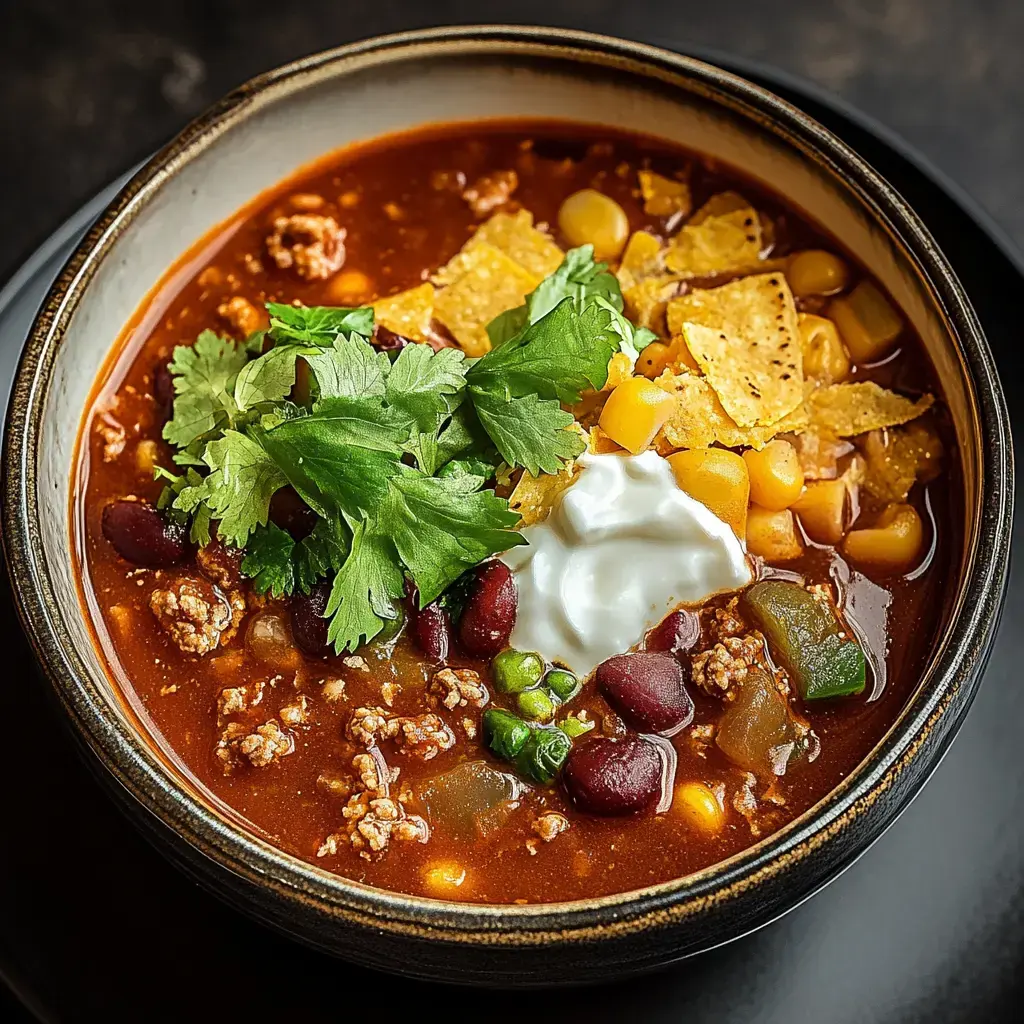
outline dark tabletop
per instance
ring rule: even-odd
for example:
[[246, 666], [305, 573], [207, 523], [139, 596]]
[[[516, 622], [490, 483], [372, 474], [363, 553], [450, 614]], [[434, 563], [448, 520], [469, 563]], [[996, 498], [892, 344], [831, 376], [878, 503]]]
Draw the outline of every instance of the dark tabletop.
[[[431, 24], [488, 20], [573, 26], [665, 43], [691, 43], [774, 64], [830, 89], [899, 132], [982, 203], [1011, 237], [1024, 244], [1024, 121], [1023, 2], [1019, 0], [625, 0], [533, 0], [481, 3], [329, 0], [0, 0], [0, 138], [0, 281], [70, 212], [238, 81], [282, 61], [356, 38]], [[1018, 756], [1024, 694], [1019, 685], [1020, 638], [1014, 630], [1015, 657], [994, 660], [982, 696], [936, 779], [891, 833], [829, 891], [772, 929], [772, 940], [741, 943], [675, 971], [579, 996], [575, 1017], [561, 998], [558, 1022], [575, 1020], [808, 1021], [851, 1021], [991, 1021], [1016, 1018], [1024, 927], [1024, 837], [1011, 826], [1024, 822], [1024, 769]], [[56, 833], [44, 802], [25, 798], [10, 770], [0, 772], [0, 924], [0, 959], [0, 977], [9, 963], [52, 986], [47, 1002], [71, 979], [47, 970], [48, 961], [70, 963], [80, 948], [88, 970], [103, 970], [95, 951], [112, 895], [123, 905], [137, 897], [122, 892], [126, 861], [151, 872], [160, 893], [138, 889], [139, 906], [168, 916], [197, 904], [190, 882], [159, 868], [155, 858], [103, 802], [60, 800], [61, 777], [81, 771], [54, 731], [46, 756], [63, 818]], [[179, 948], [172, 963], [152, 963], [146, 941], [154, 923], [109, 945], [110, 973], [96, 978], [97, 991], [109, 984], [108, 1019], [165, 1019], [155, 1008], [122, 1018], [114, 1008], [139, 1008], [158, 978], [202, 976], [188, 958], [222, 951], [227, 972], [249, 955], [250, 927], [226, 911], [218, 935]], [[352, 1016], [389, 1022], [423, 992], [387, 979], [365, 984], [395, 999], [374, 1009], [371, 995], [354, 1008], [345, 989], [346, 969], [326, 965], [274, 938], [259, 950], [275, 992], [293, 971], [306, 967], [331, 1021]], [[474, 996], [459, 1019], [521, 1020], [508, 1000]], [[1020, 373], [1007, 306], [1007, 336], [997, 350], [1012, 400]], [[887, 917], [882, 935], [860, 911], [869, 892], [909, 911]], [[53, 940], [25, 955], [13, 948], [21, 934], [44, 932], [39, 920], [53, 920]], [[832, 987], [815, 1002], [804, 990], [797, 1017], [787, 1011], [792, 995], [819, 980]], [[1006, 612], [1010, 631], [1024, 612], [1024, 586], [1014, 587]], [[173, 1019], [207, 1020], [202, 1011], [181, 1017], [177, 992], [166, 993]], [[18, 708], [42, 719], [48, 712], [33, 694]], [[522, 1015], [545, 1014], [540, 996], [530, 996]], [[0, 1023], [20, 1018], [0, 994]], [[230, 977], [225, 976], [218, 1006], [230, 1007]], [[9, 598], [0, 591], [0, 619], [10, 622]], [[268, 1017], [281, 1021], [284, 1002], [273, 1001]], [[1021, 292], [1019, 276], [1000, 286]], [[930, 915], [926, 930], [916, 916], [924, 907]], [[437, 1006], [456, 1005], [440, 989]], [[50, 741], [49, 722], [38, 738]]]

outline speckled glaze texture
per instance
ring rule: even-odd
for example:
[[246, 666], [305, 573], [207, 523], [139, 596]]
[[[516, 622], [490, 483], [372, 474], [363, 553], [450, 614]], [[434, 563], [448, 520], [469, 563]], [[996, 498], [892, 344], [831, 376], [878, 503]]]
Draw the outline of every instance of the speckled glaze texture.
[[[708, 65], [648, 47], [579, 33], [518, 27], [432, 30], [375, 40], [303, 60], [246, 84], [193, 124], [132, 179], [82, 243], [57, 281], [28, 339], [8, 413], [3, 464], [4, 543], [21, 616], [43, 668], [90, 763], [128, 813], [171, 860], [226, 901], [308, 944], [383, 970], [471, 984], [531, 985], [599, 980], [655, 967], [720, 944], [770, 921], [807, 898], [852, 862], [902, 811], [940, 760], [974, 697], [998, 622], [1008, 566], [1013, 472], [1007, 413], [991, 356], [967, 298], [921, 223], [884, 181], [822, 127], [759, 88]], [[405, 126], [408, 110], [384, 102], [418, 77], [439, 87], [419, 120], [533, 114], [550, 95], [552, 114], [636, 127], [713, 152], [776, 184], [874, 267], [924, 339], [947, 394], [961, 450], [967, 494], [960, 582], [949, 581], [950, 604], [942, 640], [913, 698], [887, 736], [842, 785], [790, 826], [730, 860], [687, 878], [641, 891], [577, 903], [530, 906], [476, 906], [440, 902], [372, 889], [299, 862], [252, 833], [179, 771], [149, 738], [102, 671], [74, 596], [66, 548], [70, 455], [81, 414], [74, 377], [91, 380], [118, 328], [123, 305], [140, 300], [160, 271], [125, 258], [163, 223], [178, 251], [211, 227], [190, 206], [217, 220], [292, 168], [260, 168], [272, 178], [239, 181], [240, 194], [217, 194], [242, 146], [259, 143], [254, 131], [281, 130], [281, 112], [314, 115], [327, 96], [369, 98], [359, 129], [366, 136]], [[187, 185], [202, 169], [209, 189], [192, 205]], [[305, 145], [329, 149], [348, 140], [314, 133]]]

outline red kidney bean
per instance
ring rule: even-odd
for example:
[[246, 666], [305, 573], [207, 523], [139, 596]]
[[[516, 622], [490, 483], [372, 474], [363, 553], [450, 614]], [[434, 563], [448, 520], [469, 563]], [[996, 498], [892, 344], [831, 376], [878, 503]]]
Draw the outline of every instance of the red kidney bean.
[[685, 678], [683, 668], [673, 655], [659, 652], [640, 652], [613, 657], [601, 664], [596, 671], [596, 681], [599, 689], [618, 714], [633, 728], [641, 732], [668, 733], [678, 731], [692, 720], [694, 712], [693, 702], [685, 687]]
[[517, 588], [511, 572], [504, 563], [493, 559], [473, 569], [473, 577], [467, 589], [467, 597], [459, 624], [459, 638], [461, 646], [468, 654], [478, 657], [492, 658], [507, 646], [516, 621], [517, 607]]
[[384, 352], [397, 352], [412, 343], [410, 339], [395, 332], [381, 324], [376, 323], [371, 342], [376, 350]]
[[683, 608], [672, 613], [646, 635], [645, 650], [677, 654], [687, 652], [695, 647], [700, 637], [700, 620], [696, 612]]
[[138, 566], [157, 568], [170, 566], [182, 560], [188, 549], [187, 528], [183, 525], [169, 520], [150, 504], [118, 499], [105, 506], [102, 513], [101, 527], [103, 534], [121, 557]]
[[328, 640], [328, 621], [324, 616], [332, 586], [329, 582], [323, 582], [314, 586], [308, 595], [296, 594], [290, 601], [290, 610], [292, 634], [295, 644], [306, 654], [312, 657], [322, 657], [329, 653], [330, 646]]
[[436, 601], [421, 609], [412, 608], [412, 627], [416, 645], [431, 662], [443, 662], [447, 657], [450, 649], [452, 628], [450, 617], [446, 609], [442, 608]]
[[289, 486], [278, 490], [271, 499], [269, 517], [274, 524], [288, 532], [296, 540], [302, 540], [312, 532], [318, 520], [317, 514], [305, 503], [294, 489]]
[[661, 794], [663, 769], [661, 756], [654, 744], [634, 735], [619, 739], [598, 737], [574, 746], [565, 763], [562, 778], [565, 789], [577, 808], [587, 813], [603, 816], [621, 816], [639, 813], [655, 804]]
[[163, 422], [170, 420], [173, 414], [174, 388], [173, 379], [166, 363], [160, 363], [155, 369], [153, 377], [153, 393], [159, 418]]

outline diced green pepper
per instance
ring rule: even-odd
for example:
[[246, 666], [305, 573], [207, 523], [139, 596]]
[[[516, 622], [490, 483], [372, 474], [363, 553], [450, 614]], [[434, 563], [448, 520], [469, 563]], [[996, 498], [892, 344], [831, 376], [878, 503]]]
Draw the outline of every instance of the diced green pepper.
[[533, 728], [530, 732], [530, 737], [514, 761], [515, 766], [520, 773], [542, 784], [551, 782], [563, 766], [572, 746], [572, 740], [559, 728]]
[[578, 679], [573, 673], [564, 669], [554, 668], [548, 672], [543, 681], [546, 686], [553, 692], [560, 702], [565, 703], [572, 699], [580, 691], [580, 684]]
[[537, 686], [544, 672], [544, 662], [537, 653], [520, 651], [509, 648], [497, 654], [492, 663], [492, 670], [494, 682], [498, 691], [506, 694], [523, 692]]
[[496, 708], [490, 708], [485, 711], [482, 717], [482, 722], [485, 741], [492, 752], [500, 758], [511, 762], [520, 754], [530, 737], [531, 731], [529, 726], [510, 712]]
[[565, 732], [570, 738], [574, 739], [584, 734], [594, 728], [596, 724], [593, 720], [584, 721], [571, 716], [557, 723], [558, 728]]
[[847, 635], [830, 601], [823, 597], [817, 597], [796, 583], [779, 580], [767, 580], [755, 584], [746, 591], [743, 600], [745, 610], [767, 639], [770, 647], [793, 679], [803, 699], [814, 700], [859, 694], [866, 686], [866, 661], [859, 645]]
[[529, 690], [518, 694], [517, 703], [519, 709], [525, 718], [540, 722], [548, 722], [553, 718], [555, 711], [555, 706], [547, 691], [539, 689]]

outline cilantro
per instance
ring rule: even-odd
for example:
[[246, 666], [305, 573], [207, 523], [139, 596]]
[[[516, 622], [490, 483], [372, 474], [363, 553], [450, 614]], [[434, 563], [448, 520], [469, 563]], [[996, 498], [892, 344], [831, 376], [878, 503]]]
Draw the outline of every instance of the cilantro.
[[482, 455], [470, 455], [463, 459], [452, 459], [443, 466], [436, 475], [443, 479], [457, 479], [465, 477], [471, 477], [479, 479], [484, 482], [495, 477], [495, 463]]
[[373, 333], [374, 315], [372, 307], [349, 308], [337, 307], [302, 307], [270, 302], [265, 305], [270, 316], [271, 334], [276, 341], [295, 342], [329, 347], [339, 338], [349, 338], [353, 335], [360, 335], [367, 338]]
[[299, 353], [303, 351], [296, 346], [282, 346], [273, 348], [268, 352], [249, 362], [238, 374], [233, 390], [234, 402], [240, 411], [246, 411], [261, 403], [280, 402], [287, 398], [295, 383], [296, 373], [296, 360]]
[[296, 546], [294, 555], [295, 588], [307, 593], [319, 580], [341, 568], [349, 554], [351, 543], [351, 533], [343, 518], [337, 517], [330, 519], [320, 519], [311, 533]]
[[460, 393], [465, 386], [464, 353], [457, 348], [445, 348], [435, 353], [428, 345], [413, 345], [405, 346], [391, 368], [386, 383], [385, 396], [390, 405], [408, 415], [421, 431], [435, 430], [441, 421], [452, 413], [461, 400]]
[[295, 585], [295, 567], [293, 561], [295, 542], [291, 534], [272, 523], [256, 528], [249, 538], [241, 565], [242, 573], [251, 578], [260, 592], [268, 592], [277, 597], [292, 593]]
[[377, 352], [361, 337], [339, 337], [328, 347], [305, 357], [316, 380], [321, 398], [340, 397], [374, 397], [383, 398], [385, 393], [385, 379], [392, 366], [386, 354]]

